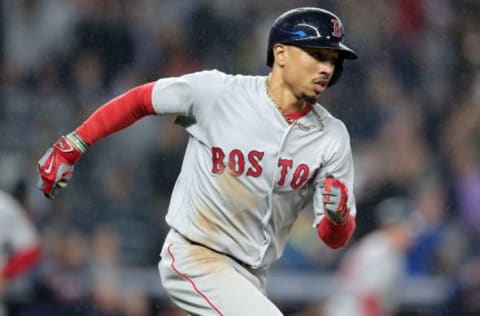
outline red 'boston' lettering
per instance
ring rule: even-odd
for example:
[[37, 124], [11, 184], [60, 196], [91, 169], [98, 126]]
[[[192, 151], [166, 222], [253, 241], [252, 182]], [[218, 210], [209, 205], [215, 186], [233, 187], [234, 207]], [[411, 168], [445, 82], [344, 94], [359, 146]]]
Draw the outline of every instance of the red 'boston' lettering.
[[261, 166], [260, 165], [260, 161], [263, 159], [264, 153], [259, 151], [253, 150], [248, 153], [248, 161], [250, 162], [251, 166], [247, 171], [247, 175], [250, 176], [255, 177], [259, 177], [263, 171]]
[[339, 21], [340, 20], [334, 19], [331, 20], [333, 27], [332, 35], [338, 38], [340, 38], [342, 35], [341, 25]]
[[[225, 159], [228, 154], [228, 168], [232, 175], [237, 176], [241, 176], [246, 172], [246, 176], [259, 177], [263, 174], [263, 168], [261, 162], [264, 157], [264, 152], [253, 150], [245, 154], [240, 149], [234, 149], [226, 153], [219, 147], [211, 147], [212, 161], [212, 173], [217, 174], [221, 174], [225, 171], [226, 165]], [[319, 169], [314, 170], [312, 177], [309, 179], [310, 170], [308, 164], [302, 163], [295, 167], [292, 159], [278, 158], [278, 164], [280, 175], [277, 185], [282, 186], [289, 184], [292, 189], [297, 190], [305, 186], [308, 181], [313, 181], [318, 170]], [[289, 172], [291, 175], [291, 181], [290, 178]], [[293, 169], [293, 175], [291, 172]]]
[[292, 160], [279, 158], [278, 162], [278, 166], [281, 167], [281, 176], [278, 182], [276, 183], [279, 185], [284, 185], [286, 176], [288, 171], [288, 168], [292, 168], [293, 162]]
[[245, 160], [243, 154], [240, 150], [236, 149], [235, 149], [230, 152], [229, 157], [229, 167], [233, 175], [238, 176], [239, 176], [244, 173], [245, 165]]
[[225, 155], [222, 149], [218, 147], [213, 147], [211, 148], [212, 156], [212, 172], [215, 174], [220, 174], [224, 172], [225, 166], [223, 162], [223, 160], [225, 157]]
[[305, 164], [300, 164], [296, 169], [293, 175], [293, 177], [291, 183], [291, 187], [295, 190], [299, 188], [307, 181], [309, 172], [309, 167]]

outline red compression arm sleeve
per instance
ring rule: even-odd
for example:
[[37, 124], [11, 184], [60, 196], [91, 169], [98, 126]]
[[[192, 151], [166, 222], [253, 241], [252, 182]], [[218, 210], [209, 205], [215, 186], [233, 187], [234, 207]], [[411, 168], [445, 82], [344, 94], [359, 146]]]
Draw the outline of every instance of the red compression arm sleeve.
[[117, 97], [107, 102], [98, 109], [85, 121], [78, 127], [75, 131], [87, 145], [91, 145], [102, 138], [127, 127], [146, 115], [155, 114], [152, 102], [152, 93], [154, 81], [146, 84], [136, 87]]
[[326, 216], [322, 218], [320, 222], [317, 226], [317, 232], [321, 240], [323, 240], [330, 248], [336, 249], [342, 247], [346, 244], [353, 234], [356, 227], [356, 223], [354, 217], [350, 215], [348, 219], [345, 223], [341, 225], [337, 225], [331, 222]]
[[41, 249], [39, 245], [36, 245], [31, 248], [19, 251], [10, 256], [4, 267], [2, 268], [1, 275], [9, 279], [14, 277], [29, 269], [35, 265], [39, 260], [41, 256]]

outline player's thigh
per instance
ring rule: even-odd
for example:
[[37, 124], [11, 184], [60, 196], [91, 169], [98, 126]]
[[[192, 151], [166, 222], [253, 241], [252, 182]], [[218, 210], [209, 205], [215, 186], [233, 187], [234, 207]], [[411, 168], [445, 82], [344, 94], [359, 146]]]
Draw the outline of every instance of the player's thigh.
[[226, 315], [277, 316], [282, 314], [274, 304], [250, 281], [231, 264], [231, 259], [202, 247], [173, 243], [165, 246], [159, 266], [163, 286], [171, 298], [180, 308], [193, 315]]

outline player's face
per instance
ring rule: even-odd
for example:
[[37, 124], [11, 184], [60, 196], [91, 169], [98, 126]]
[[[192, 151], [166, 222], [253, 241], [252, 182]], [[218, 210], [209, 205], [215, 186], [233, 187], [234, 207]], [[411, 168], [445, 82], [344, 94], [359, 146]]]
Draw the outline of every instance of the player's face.
[[284, 79], [289, 85], [295, 95], [299, 99], [304, 99], [312, 103], [316, 101], [319, 95], [326, 90], [329, 82], [334, 74], [336, 62], [339, 57], [338, 52], [332, 49], [316, 48], [301, 48], [293, 46], [287, 46], [287, 57], [284, 69]]

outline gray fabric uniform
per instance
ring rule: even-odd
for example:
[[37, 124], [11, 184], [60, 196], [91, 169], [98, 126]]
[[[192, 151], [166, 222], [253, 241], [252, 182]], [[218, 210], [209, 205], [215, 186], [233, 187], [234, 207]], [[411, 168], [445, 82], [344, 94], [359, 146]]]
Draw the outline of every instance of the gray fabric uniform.
[[[174, 301], [192, 314], [211, 315], [282, 315], [265, 296], [265, 275], [269, 266], [281, 256], [291, 229], [300, 211], [312, 203], [315, 214], [314, 227], [323, 215], [319, 185], [328, 171], [346, 184], [350, 193], [348, 203], [354, 216], [356, 211], [353, 189], [354, 176], [349, 135], [345, 125], [319, 104], [312, 105], [314, 109], [290, 125], [267, 94], [265, 76], [229, 75], [215, 70], [194, 73], [180, 77], [159, 79], [154, 86], [151, 100], [157, 114], [177, 114], [179, 123], [183, 124], [190, 135], [181, 171], [174, 188], [166, 219], [172, 230], [165, 240], [159, 267], [163, 285]], [[220, 266], [231, 267], [223, 274]], [[251, 301], [258, 305], [244, 304]], [[218, 265], [218, 270], [209, 270]], [[248, 310], [241, 310], [239, 304]]]

